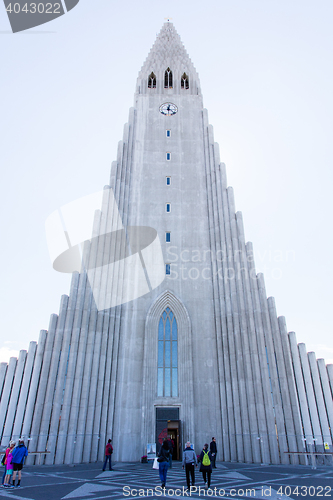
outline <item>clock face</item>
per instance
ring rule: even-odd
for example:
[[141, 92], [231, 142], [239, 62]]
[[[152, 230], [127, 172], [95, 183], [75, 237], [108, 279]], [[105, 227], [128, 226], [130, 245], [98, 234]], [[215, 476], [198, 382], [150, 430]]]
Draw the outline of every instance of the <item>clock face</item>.
[[167, 116], [175, 115], [178, 110], [177, 106], [175, 104], [171, 103], [164, 103], [159, 108], [161, 113]]

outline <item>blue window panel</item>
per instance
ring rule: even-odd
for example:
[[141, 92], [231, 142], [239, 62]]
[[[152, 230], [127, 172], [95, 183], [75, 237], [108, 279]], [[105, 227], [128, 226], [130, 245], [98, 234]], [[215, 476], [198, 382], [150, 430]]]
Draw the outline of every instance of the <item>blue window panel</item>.
[[168, 152], [166, 154], [166, 160], [171, 160], [171, 154], [172, 153]]
[[171, 273], [170, 268], [170, 264], [166, 264], [166, 275], [170, 275]]
[[171, 185], [171, 177], [166, 177], [166, 183], [167, 185]]
[[173, 368], [172, 371], [172, 395], [173, 397], [177, 397], [178, 395], [178, 372], [177, 368]]
[[166, 341], [165, 344], [165, 367], [170, 367], [171, 365], [171, 343], [170, 341]]
[[176, 368], [178, 365], [177, 347], [177, 341], [173, 341], [172, 344], [172, 367]]
[[169, 318], [167, 318], [165, 325], [165, 340], [170, 340], [171, 338], [171, 326]]
[[167, 314], [168, 313], [170, 312], [170, 308], [168, 306], [166, 309]]
[[163, 396], [163, 368], [158, 368], [158, 384], [157, 395], [159, 396]]
[[170, 320], [172, 323], [173, 315], [172, 311], [171, 310], [169, 314]]
[[163, 341], [159, 341], [158, 344], [158, 366], [159, 368], [163, 368], [163, 351], [164, 343]]
[[166, 242], [170, 242], [171, 240], [171, 233], [170, 232], [166, 232]]
[[172, 338], [173, 340], [177, 340], [177, 323], [175, 317], [172, 323]]
[[171, 137], [171, 130], [166, 130], [166, 135], [167, 137]]
[[159, 328], [158, 337], [159, 340], [163, 340], [164, 336], [164, 330], [163, 321], [161, 317], [159, 324]]
[[162, 315], [164, 320], [165, 320], [165, 319], [167, 315], [168, 314], [164, 311]]
[[166, 397], [171, 396], [171, 369], [169, 368], [165, 368], [165, 383], [164, 394]]
[[171, 205], [172, 204], [168, 203], [166, 205], [166, 212], [168, 212], [168, 214], [171, 210]]

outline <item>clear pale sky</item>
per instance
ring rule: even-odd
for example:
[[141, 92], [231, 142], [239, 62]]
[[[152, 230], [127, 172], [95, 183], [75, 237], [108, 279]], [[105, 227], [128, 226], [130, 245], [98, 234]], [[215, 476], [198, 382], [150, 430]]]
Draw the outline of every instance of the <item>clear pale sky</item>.
[[332, 218], [333, 154], [332, 148], [333, 84], [332, 54], [333, 46], [333, 3], [329, 0], [224, 0], [151, 2], [145, 1], [81, 0], [72, 11], [52, 22], [22, 33], [12, 34], [3, 4], [0, 8], [1, 79], [0, 188], [1, 264], [0, 361], [6, 361], [20, 349], [28, 349], [29, 341], [38, 339], [40, 329], [47, 329], [50, 313], [58, 313], [61, 294], [69, 293], [70, 276], [52, 270], [47, 248], [44, 223], [48, 215], [66, 203], [99, 190], [109, 183], [110, 168], [132, 104], [137, 75], [165, 19], [170, 16], [199, 74], [204, 100], [223, 161], [227, 167], [228, 182], [234, 189], [237, 210], [243, 211], [246, 239], [254, 244], [257, 270], [265, 273], [267, 294], [275, 296], [278, 314], [286, 316], [288, 330], [296, 332], [298, 342], [305, 342], [307, 348], [333, 364], [333, 314]]

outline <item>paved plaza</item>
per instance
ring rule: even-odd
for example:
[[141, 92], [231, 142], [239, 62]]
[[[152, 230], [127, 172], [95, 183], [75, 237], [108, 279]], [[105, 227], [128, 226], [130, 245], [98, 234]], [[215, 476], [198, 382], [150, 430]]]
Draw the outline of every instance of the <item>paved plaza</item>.
[[165, 492], [161, 489], [158, 471], [152, 469], [152, 462], [147, 464], [133, 463], [118, 463], [114, 465], [114, 470], [102, 472], [102, 463], [67, 466], [25, 466], [22, 476], [22, 487], [9, 490], [0, 487], [0, 498], [13, 498], [19, 500], [63, 500], [67, 499], [80, 500], [141, 498], [188, 498], [219, 498], [236, 499], [253, 498], [263, 500], [291, 499], [329, 498], [333, 497], [333, 467], [318, 467], [314, 469], [309, 466], [276, 466], [230, 463], [219, 463], [212, 474], [211, 490], [205, 491], [201, 473], [196, 470], [196, 491], [186, 492], [185, 474], [179, 462], [174, 462], [172, 469], [169, 469]]

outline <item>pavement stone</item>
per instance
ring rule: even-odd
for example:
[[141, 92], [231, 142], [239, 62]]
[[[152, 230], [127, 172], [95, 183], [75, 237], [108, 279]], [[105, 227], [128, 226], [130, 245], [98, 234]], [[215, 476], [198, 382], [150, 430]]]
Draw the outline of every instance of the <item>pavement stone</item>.
[[67, 499], [82, 500], [98, 500], [102, 499], [123, 500], [137, 498], [163, 499], [168, 498], [222, 498], [238, 500], [253, 498], [257, 500], [286, 500], [290, 498], [295, 500], [333, 497], [333, 467], [323, 466], [313, 470], [310, 466], [260, 465], [256, 464], [218, 463], [212, 474], [211, 490], [205, 490], [201, 472], [196, 469], [196, 490], [186, 491], [185, 473], [182, 469], [180, 462], [173, 462], [172, 468], [168, 470], [166, 490], [162, 490], [158, 472], [152, 468], [152, 462], [147, 464], [135, 463], [113, 463], [113, 471], [102, 471], [102, 463], [54, 466], [25, 466], [22, 473], [22, 487], [8, 490], [0, 487], [0, 498], [13, 498], [19, 500], [63, 500]]

